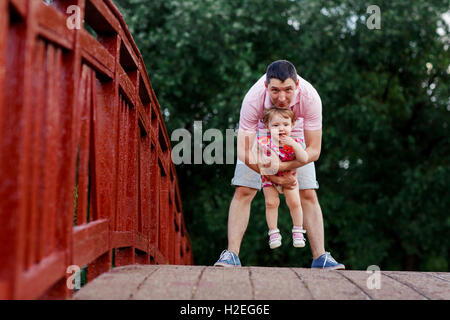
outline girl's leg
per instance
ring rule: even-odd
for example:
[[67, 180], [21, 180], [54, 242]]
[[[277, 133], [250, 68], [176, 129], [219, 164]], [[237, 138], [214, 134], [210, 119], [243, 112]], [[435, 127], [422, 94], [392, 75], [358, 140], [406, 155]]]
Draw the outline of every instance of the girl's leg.
[[266, 219], [269, 230], [277, 229], [278, 211], [279, 203], [280, 203], [278, 191], [276, 190], [274, 186], [268, 186], [263, 188], [264, 195], [265, 197], [266, 215]]
[[294, 227], [301, 227], [303, 230], [303, 212], [302, 210], [300, 196], [298, 187], [296, 188], [291, 190], [284, 188], [283, 187], [283, 192], [286, 198], [286, 202], [289, 208]]
[[286, 202], [290, 210], [291, 215], [293, 223], [292, 236], [293, 246], [297, 248], [301, 248], [305, 246], [305, 240], [303, 234], [306, 230], [303, 230], [303, 213], [301, 205], [300, 196], [298, 189], [294, 190], [282, 190], [285, 194], [286, 198]]
[[278, 192], [272, 184], [271, 186], [267, 186], [263, 188], [264, 196], [265, 194], [266, 214], [266, 219], [269, 230], [268, 234], [269, 236], [269, 247], [272, 249], [278, 248], [281, 244], [282, 238], [277, 227], [278, 213], [278, 209], [280, 201]]

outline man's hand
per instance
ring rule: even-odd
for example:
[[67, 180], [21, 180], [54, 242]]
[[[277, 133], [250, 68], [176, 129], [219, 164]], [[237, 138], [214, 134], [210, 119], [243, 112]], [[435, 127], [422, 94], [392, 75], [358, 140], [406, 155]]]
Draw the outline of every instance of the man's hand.
[[297, 174], [296, 170], [292, 170], [287, 172], [282, 176], [270, 175], [265, 176], [272, 181], [272, 182], [282, 186], [284, 188], [291, 189], [295, 189], [297, 186]]

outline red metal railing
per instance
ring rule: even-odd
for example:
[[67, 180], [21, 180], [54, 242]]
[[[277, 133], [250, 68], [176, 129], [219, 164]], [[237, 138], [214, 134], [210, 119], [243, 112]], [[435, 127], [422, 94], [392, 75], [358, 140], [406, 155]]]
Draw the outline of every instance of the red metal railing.
[[[185, 227], [175, 169], [170, 156], [170, 143], [157, 99], [149, 81], [142, 58], [119, 11], [110, 0], [0, 0], [0, 274], [0, 299], [62, 298], [73, 293], [68, 287], [72, 274], [67, 268], [72, 265], [87, 267], [88, 281], [115, 266], [137, 263], [176, 264], [193, 264], [191, 246]], [[72, 29], [67, 22], [69, 18], [84, 21], [80, 29]], [[78, 10], [66, 10], [74, 4]]]

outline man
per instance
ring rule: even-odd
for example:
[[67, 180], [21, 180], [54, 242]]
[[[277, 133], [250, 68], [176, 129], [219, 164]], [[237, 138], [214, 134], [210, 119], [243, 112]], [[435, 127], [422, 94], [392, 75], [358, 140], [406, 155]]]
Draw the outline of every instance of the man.
[[257, 191], [261, 189], [261, 168], [267, 167], [267, 163], [263, 163], [252, 150], [255, 142], [257, 131], [264, 132], [264, 126], [261, 120], [264, 109], [273, 106], [292, 109], [297, 119], [291, 134], [294, 137], [304, 137], [308, 158], [306, 162], [295, 160], [284, 162], [280, 162], [277, 156], [271, 156], [271, 168], [276, 167], [280, 171], [297, 170], [297, 175], [286, 175], [279, 177], [273, 174], [267, 176], [271, 181], [286, 188], [293, 188], [298, 183], [302, 206], [304, 214], [304, 225], [306, 229], [313, 257], [311, 268], [332, 269], [345, 269], [344, 265], [336, 262], [324, 248], [324, 234], [322, 213], [315, 190], [319, 187], [316, 178], [314, 163], [319, 157], [321, 149], [322, 129], [322, 107], [321, 100], [317, 92], [310, 83], [298, 76], [295, 68], [289, 61], [279, 60], [270, 64], [265, 75], [256, 82], [246, 95], [241, 106], [237, 151], [238, 158], [232, 183], [236, 188], [229, 210], [228, 223], [228, 249], [223, 251], [219, 259], [214, 265], [225, 267], [242, 266], [238, 257], [242, 239], [248, 224], [250, 213], [250, 205]]

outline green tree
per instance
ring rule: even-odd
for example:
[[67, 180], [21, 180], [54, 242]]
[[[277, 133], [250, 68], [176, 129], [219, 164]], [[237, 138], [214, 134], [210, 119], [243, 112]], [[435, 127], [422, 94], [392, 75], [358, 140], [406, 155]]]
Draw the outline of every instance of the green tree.
[[[185, 128], [193, 132], [193, 121], [202, 121], [203, 130], [237, 128], [241, 103], [246, 92], [265, 71], [266, 66], [275, 59], [288, 59], [295, 64], [300, 75], [315, 86], [323, 101], [323, 140], [321, 158], [315, 163], [320, 187], [318, 193], [324, 216], [326, 248], [350, 268], [363, 269], [372, 264], [377, 264], [383, 269], [448, 270], [450, 227], [448, 182], [450, 178], [449, 154], [450, 144], [448, 130], [450, 105], [449, 92], [449, 26], [442, 18], [450, 6], [449, 1], [377, 1], [381, 15], [381, 29], [368, 29], [367, 24], [369, 2], [352, 0], [336, 1], [237, 0], [227, 1], [199, 0], [116, 0], [140, 49], [165, 118], [169, 134], [176, 128]], [[234, 190], [230, 185], [235, 165], [185, 165], [177, 166], [185, 218], [193, 246], [195, 263], [211, 265], [225, 246], [228, 209]], [[263, 197], [259, 192], [252, 204], [251, 220], [240, 253], [244, 265], [308, 266], [311, 260], [309, 249], [295, 250], [287, 243], [275, 251], [268, 250]], [[285, 235], [289, 235], [290, 221], [287, 206], [283, 203], [280, 209], [280, 229]]]

